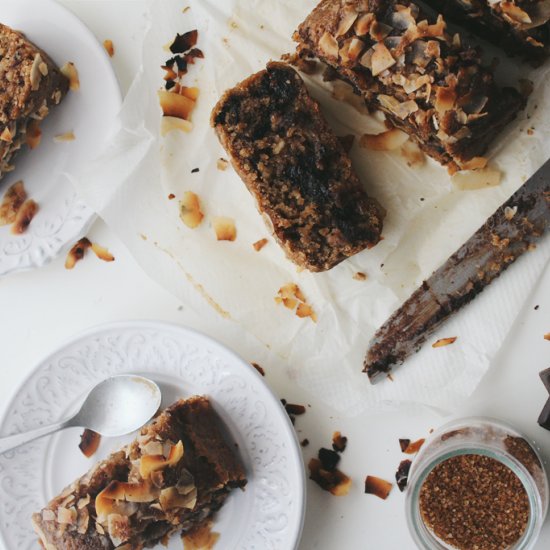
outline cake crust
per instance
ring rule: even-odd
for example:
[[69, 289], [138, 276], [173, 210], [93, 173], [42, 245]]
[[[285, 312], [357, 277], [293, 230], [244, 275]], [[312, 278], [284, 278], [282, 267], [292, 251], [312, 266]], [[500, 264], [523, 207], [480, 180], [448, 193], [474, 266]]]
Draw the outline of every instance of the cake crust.
[[251, 76], [224, 94], [212, 112], [211, 122], [236, 171], [256, 200], [258, 208], [273, 229], [274, 235], [290, 259], [300, 266], [313, 271], [328, 270], [350, 256], [377, 243], [382, 229], [383, 211], [375, 200], [368, 197], [352, 167], [350, 158], [322, 115], [318, 103], [311, 97], [298, 73], [285, 63], [270, 62], [266, 69]]

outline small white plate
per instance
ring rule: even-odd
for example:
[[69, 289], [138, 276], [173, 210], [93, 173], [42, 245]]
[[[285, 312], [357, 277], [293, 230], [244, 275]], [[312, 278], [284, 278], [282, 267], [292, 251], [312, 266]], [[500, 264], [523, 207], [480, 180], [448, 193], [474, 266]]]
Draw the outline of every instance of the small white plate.
[[[42, 139], [39, 146], [31, 152], [25, 147], [15, 159], [15, 170], [4, 177], [0, 185], [0, 196], [16, 181], [22, 178], [29, 196], [39, 204], [40, 210], [25, 233], [17, 236], [11, 234], [9, 226], [0, 227], [0, 274], [41, 266], [51, 260], [86, 232], [95, 214], [78, 199], [67, 174], [78, 175], [80, 168], [98, 154], [110, 132], [121, 104], [120, 90], [107, 53], [88, 28], [72, 13], [52, 0], [0, 0], [0, 22], [25, 33], [28, 38], [52, 57], [59, 67], [67, 61], [74, 61], [80, 76], [80, 91], [70, 91], [60, 105], [54, 108], [41, 125]], [[76, 141], [55, 144], [52, 137], [69, 131], [74, 131]]]
[[[205, 336], [178, 326], [154, 322], [127, 322], [96, 328], [78, 337], [42, 361], [16, 394], [0, 427], [2, 435], [23, 431], [58, 420], [73, 412], [93, 385], [111, 375], [125, 373], [143, 374], [156, 381], [163, 392], [163, 407], [180, 398], [196, 394], [208, 395], [237, 445], [247, 473], [248, 483], [245, 491], [234, 490], [215, 519], [214, 530], [220, 533], [219, 549], [228, 550], [294, 550], [299, 543], [303, 522], [305, 499], [304, 467], [296, 434], [280, 402], [271, 392], [255, 369], [226, 348]], [[78, 449], [80, 429], [70, 429], [0, 456], [0, 537], [7, 549], [37, 549], [37, 540], [31, 526], [30, 516], [42, 507], [65, 486], [84, 473], [97, 461], [134, 437], [103, 439], [95, 456], [87, 460]], [[175, 535], [168, 546], [169, 550], [182, 550], [181, 540]]]

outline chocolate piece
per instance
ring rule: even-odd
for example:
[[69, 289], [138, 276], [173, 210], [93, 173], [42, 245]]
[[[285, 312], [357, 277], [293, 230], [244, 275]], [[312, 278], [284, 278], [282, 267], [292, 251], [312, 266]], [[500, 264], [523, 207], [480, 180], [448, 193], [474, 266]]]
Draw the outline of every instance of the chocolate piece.
[[232, 489], [245, 486], [246, 480], [242, 465], [224, 438], [220, 419], [205, 397], [193, 397], [177, 402], [163, 412], [149, 425], [143, 428], [139, 437], [126, 447], [102, 461], [51, 501], [42, 511], [33, 515], [33, 524], [44, 548], [60, 550], [75, 550], [83, 548], [91, 550], [136, 549], [151, 547], [176, 532], [188, 533], [203, 525], [223, 504]]
[[308, 467], [310, 471], [310, 479], [317, 483], [322, 489], [328, 491], [335, 496], [344, 496], [348, 493], [351, 486], [351, 479], [338, 469], [330, 470], [326, 470], [319, 459], [313, 458], [308, 462]]
[[409, 471], [412, 464], [411, 460], [407, 459], [401, 461], [396, 472], [395, 476], [397, 485], [400, 491], [403, 492], [407, 486], [408, 480]]
[[51, 108], [60, 103], [68, 90], [69, 82], [46, 53], [28, 40], [23, 34], [12, 29], [5, 25], [0, 24], [0, 52], [2, 84], [0, 91], [0, 178], [15, 168], [13, 162], [16, 154], [25, 143], [27, 130], [34, 126], [34, 132], [37, 132], [37, 123], [47, 116]]
[[479, 50], [463, 45], [460, 35], [451, 36], [446, 29], [446, 23], [441, 14], [436, 18], [426, 13], [416, 4], [408, 0], [352, 0], [344, 2], [323, 0], [299, 27], [295, 37], [306, 54], [312, 52], [338, 72], [339, 77], [350, 83], [363, 98], [369, 108], [382, 110], [391, 123], [411, 136], [423, 151], [448, 167], [450, 171], [470, 168], [487, 149], [491, 141], [525, 104], [524, 98], [514, 89], [496, 87], [491, 69], [482, 65]]
[[[539, 416], [537, 421], [540, 426], [550, 431], [550, 396], [544, 406]], [[540, 372], [539, 375], [547, 391], [550, 392], [550, 367]]]
[[548, 56], [550, 49], [550, 11], [546, 0], [424, 0], [436, 10], [442, 12], [445, 16], [477, 34], [483, 39], [488, 40], [501, 47], [510, 55], [520, 55], [534, 64], [539, 64]]
[[401, 451], [402, 452], [404, 453], [409, 445], [411, 440], [409, 439], [399, 439], [399, 443]]
[[[550, 225], [550, 161], [547, 161], [527, 182], [486, 221], [482, 227], [427, 280], [412, 295], [378, 330], [371, 341], [364, 364], [364, 370], [372, 381], [383, 378], [382, 374], [388, 373], [394, 364], [401, 363], [421, 346], [428, 336], [434, 331], [453, 313], [469, 302], [496, 278], [523, 253], [531, 249], [535, 242], [543, 236]], [[515, 208], [517, 213], [511, 218], [505, 214], [507, 208]]]
[[344, 436], [342, 436], [340, 432], [337, 431], [333, 433], [332, 444], [333, 450], [341, 453], [345, 451], [347, 444], [348, 439]]
[[321, 448], [318, 452], [318, 457], [321, 462], [323, 468], [330, 471], [334, 470], [338, 464], [340, 460], [340, 455], [335, 451], [331, 449]]
[[288, 414], [291, 415], [301, 415], [305, 414], [306, 411], [305, 406], [296, 404], [285, 403], [285, 408]]
[[365, 193], [352, 167], [351, 162], [341, 143], [322, 116], [317, 102], [310, 97], [300, 76], [288, 65], [281, 63], [269, 63], [266, 70], [253, 75], [224, 94], [212, 112], [211, 122], [235, 169], [257, 202], [259, 211], [270, 219], [275, 237], [290, 259], [300, 266], [313, 271], [322, 271], [330, 269], [348, 257], [376, 244], [380, 238], [383, 214], [378, 204]]

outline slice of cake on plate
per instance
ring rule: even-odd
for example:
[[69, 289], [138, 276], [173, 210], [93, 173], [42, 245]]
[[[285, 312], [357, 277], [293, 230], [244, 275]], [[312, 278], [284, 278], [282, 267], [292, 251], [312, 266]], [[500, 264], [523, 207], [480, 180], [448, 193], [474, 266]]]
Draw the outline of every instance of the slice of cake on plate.
[[193, 397], [186, 400], [180, 400], [165, 410], [129, 445], [100, 462], [85, 475], [69, 486], [40, 512], [33, 515], [33, 525], [45, 550], [139, 550], [165, 540], [174, 533], [189, 534], [203, 527], [221, 506], [233, 488], [244, 488], [246, 481], [244, 467], [224, 437], [221, 420], [206, 397]]

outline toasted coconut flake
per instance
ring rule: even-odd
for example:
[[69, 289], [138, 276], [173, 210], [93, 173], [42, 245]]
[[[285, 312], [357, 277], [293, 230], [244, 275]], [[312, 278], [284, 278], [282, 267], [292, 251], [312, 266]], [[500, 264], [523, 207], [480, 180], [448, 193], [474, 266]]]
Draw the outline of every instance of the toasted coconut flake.
[[338, 79], [334, 84], [331, 96], [338, 100], [344, 101], [351, 106], [357, 111], [362, 114], [368, 114], [368, 110], [364, 99], [360, 96], [354, 93], [353, 88], [348, 84]]
[[164, 90], [158, 90], [158, 96], [162, 111], [164, 116], [169, 116], [188, 120], [195, 106], [195, 101], [183, 95], [182, 95]]
[[485, 168], [487, 164], [488, 160], [486, 157], [474, 157], [466, 162], [461, 164], [461, 168], [465, 170], [476, 170]]
[[366, 45], [359, 39], [354, 37], [345, 42], [340, 51], [340, 56], [343, 62], [354, 62], [358, 60], [361, 55]]
[[253, 243], [253, 247], [256, 251], [260, 251], [264, 246], [268, 244], [268, 240], [269, 239], [263, 238]]
[[457, 337], [449, 337], [445, 338], [439, 339], [434, 343], [432, 345], [433, 348], [437, 348], [447, 346], [454, 343], [457, 339]]
[[379, 42], [383, 40], [387, 37], [392, 30], [392, 27], [384, 23], [374, 20], [370, 26], [369, 31], [370, 36], [374, 41]]
[[109, 56], [112, 57], [114, 56], [115, 52], [113, 41], [109, 39], [105, 39], [107, 40], [104, 40], [103, 45]]
[[329, 32], [325, 32], [319, 41], [319, 47], [326, 56], [338, 59], [339, 51], [338, 43], [335, 37], [333, 37]]
[[382, 106], [395, 115], [402, 119], [406, 118], [411, 114], [419, 110], [418, 104], [413, 100], [409, 100], [404, 102], [400, 102], [395, 98], [391, 96], [380, 94], [377, 99]]
[[6, 126], [0, 135], [0, 140], [11, 144], [13, 136], [12, 135], [9, 128]]
[[181, 131], [187, 133], [191, 132], [193, 128], [193, 124], [188, 120], [172, 116], [163, 116], [161, 119], [161, 125], [160, 132], [162, 137], [164, 137], [169, 133], [173, 131]]
[[25, 141], [29, 148], [34, 150], [40, 144], [41, 140], [42, 133], [40, 127], [40, 121], [35, 119], [31, 119], [27, 126], [25, 137]]
[[361, 272], [357, 272], [353, 275], [353, 279], [360, 281], [364, 281], [367, 279], [367, 275], [365, 273]]
[[195, 87], [188, 87], [182, 86], [179, 91], [179, 94], [184, 96], [191, 100], [196, 101], [198, 101], [197, 100], [199, 96], [199, 88]]
[[140, 445], [140, 448], [142, 455], [163, 455], [163, 447], [160, 441], [152, 440], [144, 444], [145, 445]]
[[59, 143], [73, 141], [76, 139], [75, 134], [71, 131], [67, 132], [64, 132], [66, 133], [56, 135], [53, 139], [55, 143]]
[[78, 91], [80, 87], [79, 75], [76, 67], [73, 62], [67, 62], [60, 68], [60, 72], [69, 80], [69, 87], [71, 91]]
[[328, 491], [335, 496], [343, 496], [347, 495], [351, 487], [352, 483], [351, 479], [337, 468], [331, 471], [324, 469], [321, 462], [318, 458], [313, 458], [309, 461], [308, 466], [310, 473], [310, 479], [316, 483], [324, 490]]
[[373, 46], [373, 52], [371, 60], [371, 69], [373, 76], [376, 76], [395, 64], [396, 62], [392, 55], [386, 46], [382, 43], [378, 43]]
[[80, 510], [84, 508], [91, 502], [91, 498], [89, 494], [87, 494], [86, 497], [80, 498], [77, 504], [77, 509]]
[[109, 252], [107, 248], [103, 247], [96, 243], [92, 243], [91, 246], [92, 251], [93, 251], [98, 258], [106, 262], [111, 262], [115, 260], [115, 257]]
[[435, 88], [435, 100], [434, 105], [437, 112], [442, 115], [447, 111], [452, 109], [455, 104], [457, 96], [454, 87], [445, 87], [439, 86]]
[[381, 478], [374, 476], [367, 476], [365, 480], [365, 487], [364, 492], [367, 494], [372, 494], [384, 500], [388, 497], [391, 491], [393, 484]]
[[182, 538], [184, 545], [184, 550], [212, 550], [220, 538], [220, 534], [212, 531], [212, 521], [203, 522], [198, 528], [195, 528], [192, 532], [184, 534]]
[[77, 532], [83, 535], [87, 532], [89, 525], [90, 516], [87, 508], [83, 508], [78, 512], [77, 523]]
[[405, 453], [406, 454], [416, 454], [420, 449], [424, 443], [425, 442], [425, 438], [421, 438], [413, 442], [408, 442], [407, 446], [401, 451]]
[[300, 303], [297, 308], [296, 311], [296, 315], [301, 318], [309, 317], [315, 322], [317, 321], [317, 317], [312, 308], [309, 304], [304, 303]]
[[120, 547], [121, 544], [130, 539], [132, 532], [129, 517], [114, 513], [113, 513], [108, 515], [107, 520], [107, 530], [110, 536], [112, 542], [115, 547]]
[[84, 455], [88, 458], [94, 455], [98, 448], [101, 440], [101, 435], [89, 429], [85, 429], [81, 436], [81, 439], [79, 444], [79, 448]]
[[426, 156], [420, 148], [414, 141], [408, 140], [402, 146], [400, 150], [401, 153], [406, 160], [409, 167], [415, 168], [420, 167], [424, 165], [426, 161]]
[[358, 36], [364, 36], [368, 34], [371, 26], [375, 19], [374, 14], [369, 12], [362, 15], [358, 18], [355, 27], [355, 31]]
[[43, 521], [55, 521], [56, 519], [56, 515], [54, 511], [49, 509], [45, 509], [43, 510], [42, 511], [42, 517]]
[[170, 487], [161, 491], [159, 501], [163, 510], [166, 511], [176, 508], [184, 508], [192, 510], [195, 506], [197, 501], [197, 491], [195, 486], [188, 494], [181, 495], [175, 487]]
[[11, 232], [14, 234], [20, 234], [24, 233], [37, 213], [39, 209], [38, 204], [34, 200], [30, 199], [26, 200], [16, 214], [15, 219], [11, 228]]
[[396, 128], [391, 129], [376, 135], [363, 135], [360, 139], [360, 145], [365, 148], [378, 151], [391, 151], [400, 148], [408, 139], [408, 135]]
[[528, 13], [521, 9], [516, 3], [509, 1], [501, 1], [500, 4], [500, 8], [504, 14], [508, 16], [512, 21], [518, 23], [522, 25], [529, 25], [532, 21]]
[[509, 221], [514, 217], [517, 212], [517, 206], [512, 207], [506, 206], [504, 210], [504, 214], [506, 219]]
[[342, 12], [342, 17], [339, 24], [338, 28], [336, 32], [336, 37], [344, 36], [351, 28], [355, 22], [358, 16], [358, 14], [352, 6], [345, 6]]
[[483, 169], [467, 171], [461, 171], [454, 173], [451, 177], [452, 184], [459, 190], [476, 190], [500, 185], [502, 173], [496, 169], [487, 167]]
[[550, 340], [550, 333], [546, 333], [544, 336], [545, 341], [546, 340]]
[[[31, 90], [36, 92], [39, 88], [40, 82], [44, 75], [40, 68], [41, 65], [44, 65], [44, 63], [40, 54], [41, 53], [37, 53], [34, 58], [32, 66], [31, 65], [30, 76]], [[47, 73], [47, 65], [46, 67], [46, 75]]]
[[217, 161], [217, 169], [221, 171], [226, 171], [229, 165], [229, 163], [226, 159], [222, 158], [219, 158]]
[[0, 226], [11, 224], [15, 221], [17, 213], [25, 202], [27, 195], [23, 181], [19, 180], [8, 188], [4, 196], [0, 205]]
[[63, 507], [59, 507], [57, 511], [57, 522], [60, 524], [67, 524], [72, 525], [76, 523], [77, 517], [77, 512], [75, 506], [68, 509]]
[[193, 229], [199, 226], [203, 219], [204, 215], [201, 210], [199, 196], [193, 192], [189, 191], [184, 193], [183, 199], [180, 202], [180, 218], [187, 227]]
[[141, 458], [139, 471], [142, 478], [146, 480], [153, 471], [162, 470], [167, 467], [175, 466], [182, 458], [184, 454], [184, 449], [182, 441], [180, 441], [175, 445], [170, 447], [170, 450], [166, 459], [164, 455], [146, 455]]
[[81, 260], [84, 256], [86, 251], [91, 245], [91, 243], [88, 238], [84, 237], [77, 242], [69, 251], [66, 258], [65, 265], [65, 269], [73, 269], [77, 262]]

